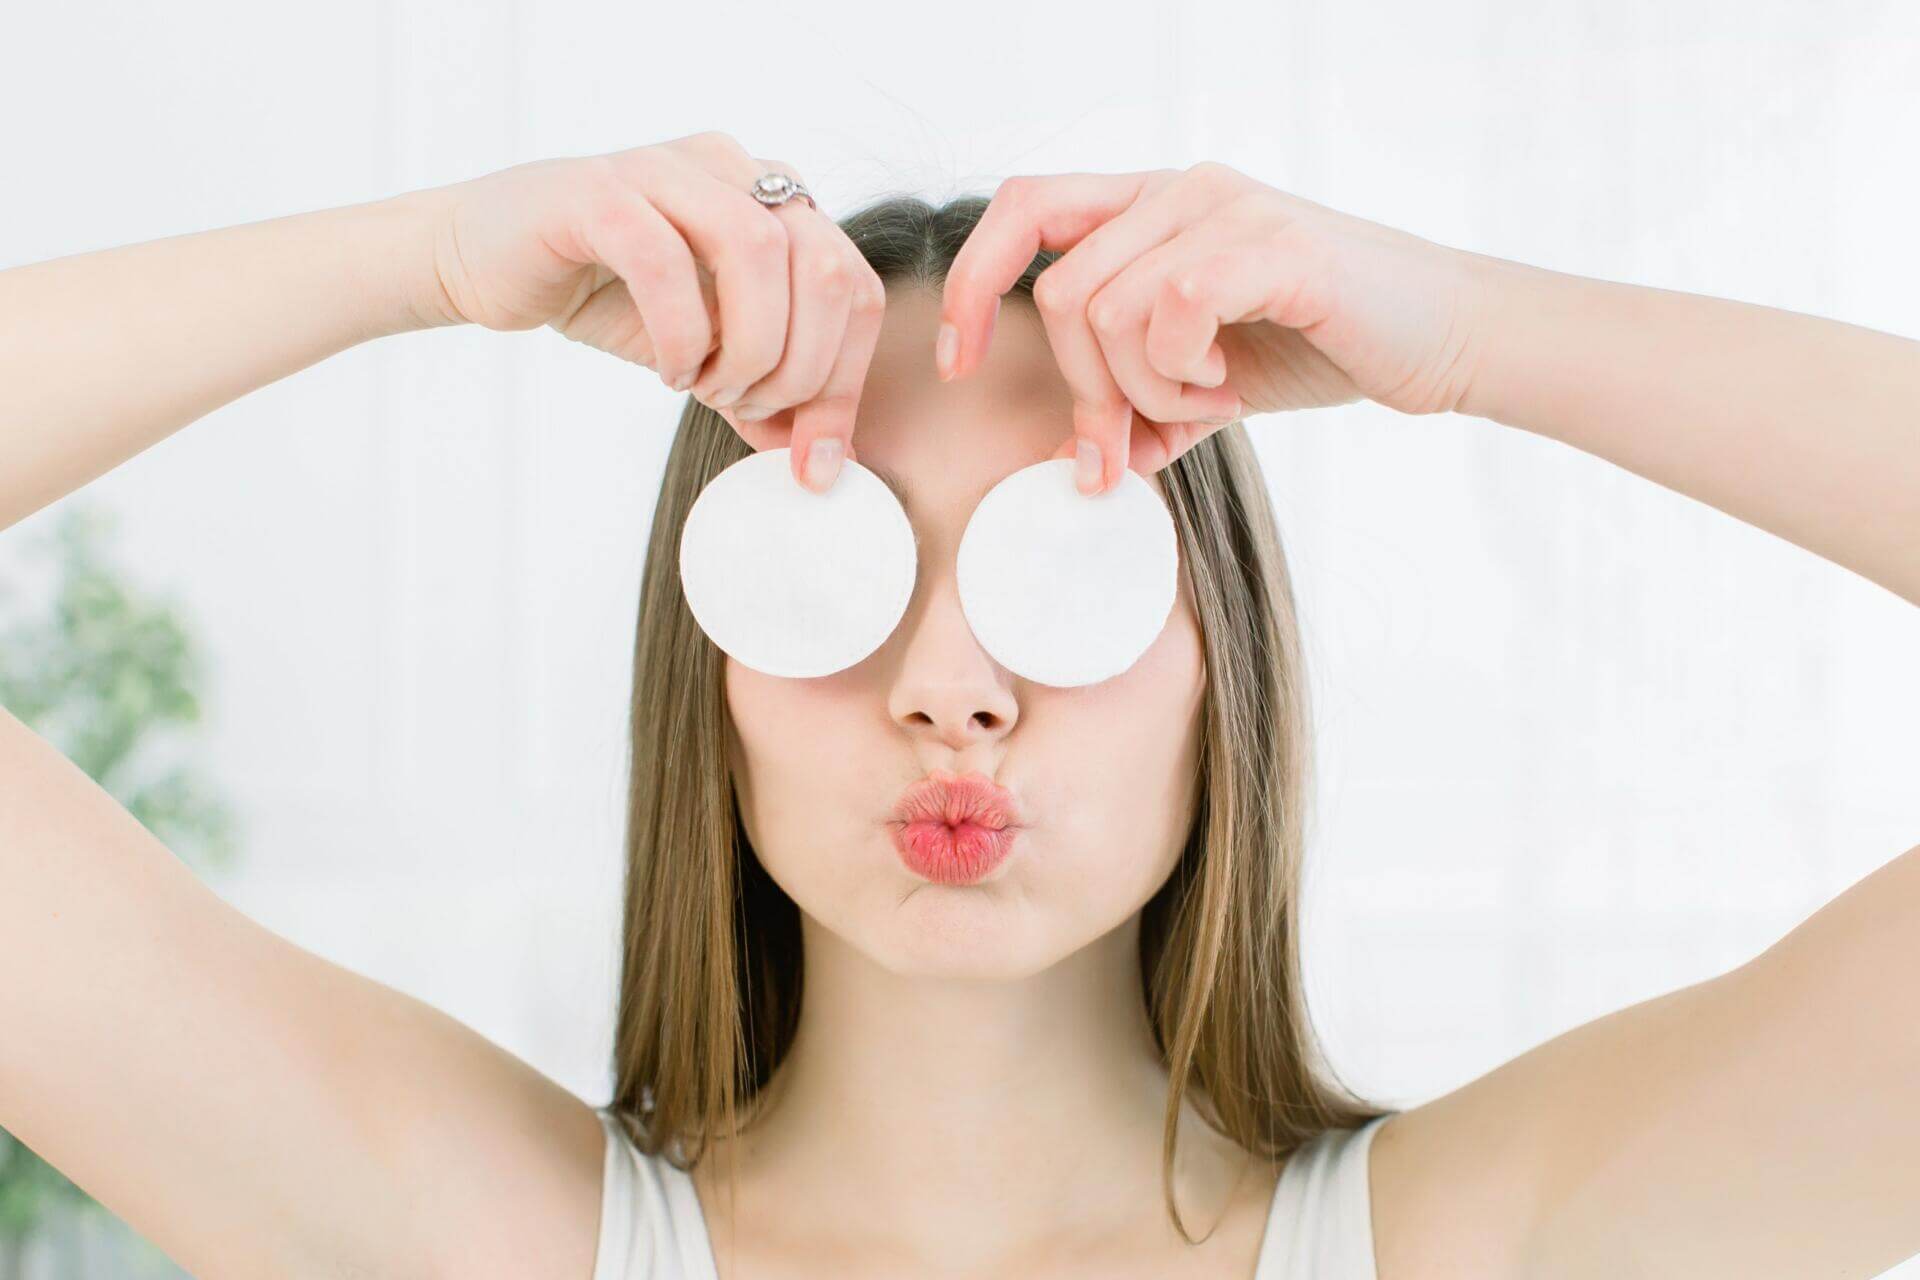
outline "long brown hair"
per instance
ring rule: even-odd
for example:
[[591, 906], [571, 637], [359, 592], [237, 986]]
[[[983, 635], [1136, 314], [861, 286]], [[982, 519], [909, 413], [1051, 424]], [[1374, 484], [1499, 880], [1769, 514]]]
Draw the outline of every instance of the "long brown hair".
[[[1309, 769], [1308, 711], [1291, 584], [1266, 488], [1242, 422], [1209, 435], [1163, 470], [1163, 480], [1196, 597], [1208, 675], [1196, 813], [1178, 867], [1142, 911], [1139, 957], [1142, 995], [1170, 1077], [1163, 1148], [1164, 1201], [1177, 1229], [1187, 1236], [1173, 1197], [1172, 1166], [1182, 1098], [1249, 1152], [1277, 1162], [1322, 1130], [1355, 1127], [1381, 1114], [1332, 1078], [1308, 1017], [1300, 960], [1299, 907]], [[634, 660], [622, 975], [614, 1049], [616, 1085], [609, 1107], [643, 1150], [692, 1169], [716, 1135], [732, 1135], [793, 1043], [804, 975], [798, 907], [760, 866], [739, 817], [728, 757], [723, 655], [696, 626], [679, 587], [676, 549], [689, 508], [710, 478], [752, 450], [717, 413], [689, 397], [666, 464], [643, 573]], [[886, 285], [937, 289], [988, 200], [967, 195], [936, 207], [916, 198], [891, 198], [845, 217], [840, 225]], [[1034, 279], [1059, 253], [1040, 252], [1008, 295], [1031, 302]]]

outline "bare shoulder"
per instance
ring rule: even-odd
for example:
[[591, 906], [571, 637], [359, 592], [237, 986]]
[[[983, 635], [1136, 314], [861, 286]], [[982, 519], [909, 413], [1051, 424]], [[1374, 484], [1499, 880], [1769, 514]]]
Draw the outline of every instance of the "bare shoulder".
[[[1651, 1070], [1632, 1070], [1627, 1060], [1637, 1054], [1645, 1066], [1671, 1059], [1675, 1046], [1728, 1001], [1730, 973], [1620, 1010], [1552, 1038], [1468, 1083], [1384, 1122], [1372, 1143], [1370, 1170], [1378, 1280], [1544, 1280], [1537, 1255], [1541, 1226], [1577, 1197], [1591, 1172], [1586, 1163], [1629, 1130], [1656, 1123], [1676, 1099]], [[1631, 1274], [1602, 1268], [1591, 1274]]]
[[396, 1125], [419, 1216], [419, 1253], [435, 1276], [505, 1276], [587, 1280], [594, 1266], [607, 1138], [592, 1106], [512, 1053], [450, 1018], [428, 1011], [419, 1015], [443, 1024], [441, 1100], [422, 1096], [412, 1116]]
[[1378, 1280], [1598, 1280], [1624, 1276], [1793, 1280], [1812, 1275], [1876, 1275], [1920, 1252], [1920, 1187], [1913, 1156], [1920, 1140], [1920, 929], [1920, 849], [1913, 849], [1867, 876], [1758, 956], [1727, 972], [1608, 1014], [1558, 1035], [1447, 1094], [1390, 1119], [1377, 1132], [1370, 1165]]
[[0, 1064], [0, 1124], [194, 1275], [492, 1276], [584, 1280], [592, 1270], [605, 1142], [592, 1108], [511, 1052], [433, 1006], [301, 947], [243, 915], [199, 879], [94, 780], [0, 707]]

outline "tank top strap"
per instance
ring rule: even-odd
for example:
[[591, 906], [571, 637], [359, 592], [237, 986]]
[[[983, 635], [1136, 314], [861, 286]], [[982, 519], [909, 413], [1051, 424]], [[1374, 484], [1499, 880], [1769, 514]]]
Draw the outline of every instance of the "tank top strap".
[[702, 1211], [691, 1175], [665, 1158], [642, 1152], [609, 1108], [595, 1108], [606, 1136], [599, 1231], [593, 1280], [718, 1280], [717, 1269]]
[[1377, 1280], [1372, 1233], [1372, 1210], [1369, 1180], [1369, 1152], [1376, 1133], [1397, 1112], [1388, 1112], [1354, 1129], [1329, 1129], [1306, 1142], [1288, 1160], [1277, 1183], [1255, 1269], [1255, 1280]]

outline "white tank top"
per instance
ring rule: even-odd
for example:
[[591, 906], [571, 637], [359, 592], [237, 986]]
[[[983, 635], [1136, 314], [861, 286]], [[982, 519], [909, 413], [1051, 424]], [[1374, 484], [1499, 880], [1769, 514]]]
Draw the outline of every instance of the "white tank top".
[[[1387, 1113], [1354, 1130], [1330, 1130], [1317, 1135], [1288, 1158], [1276, 1186], [1256, 1264], [1255, 1280], [1377, 1280], [1372, 1234], [1368, 1150]], [[596, 1109], [607, 1137], [596, 1261], [592, 1280], [718, 1280], [715, 1260], [691, 1174], [663, 1158], [640, 1151], [606, 1108]]]

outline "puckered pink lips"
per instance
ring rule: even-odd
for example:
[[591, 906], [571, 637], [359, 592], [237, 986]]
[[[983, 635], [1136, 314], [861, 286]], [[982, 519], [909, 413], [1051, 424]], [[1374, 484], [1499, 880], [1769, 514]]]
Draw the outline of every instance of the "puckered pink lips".
[[895, 847], [907, 868], [931, 882], [950, 885], [970, 884], [982, 878], [1008, 857], [1021, 826], [1019, 805], [1011, 793], [978, 772], [959, 774], [937, 769], [904, 790], [895, 807], [889, 824]]

